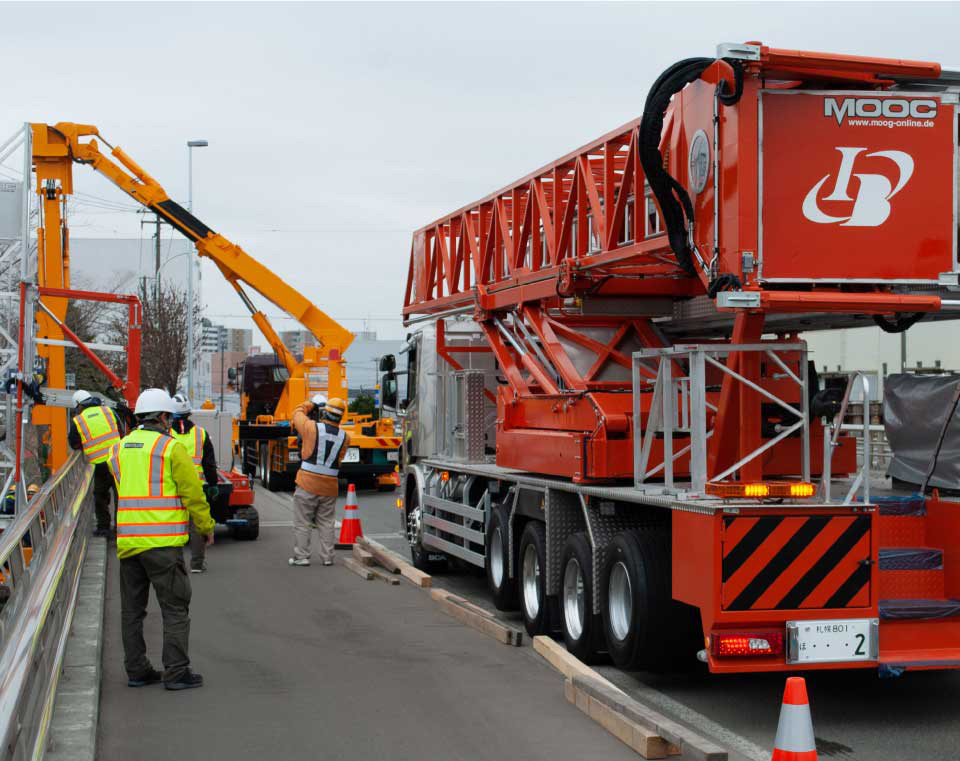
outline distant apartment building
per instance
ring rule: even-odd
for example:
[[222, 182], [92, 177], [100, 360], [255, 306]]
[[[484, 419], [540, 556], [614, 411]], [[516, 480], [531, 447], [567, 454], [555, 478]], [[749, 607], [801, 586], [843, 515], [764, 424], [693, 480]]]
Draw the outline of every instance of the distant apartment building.
[[290, 331], [281, 331], [279, 334], [281, 340], [288, 350], [295, 354], [302, 354], [305, 347], [314, 347], [318, 345], [315, 336], [307, 330], [292, 330]]
[[228, 328], [226, 331], [225, 351], [246, 354], [250, 351], [252, 344], [252, 329]]

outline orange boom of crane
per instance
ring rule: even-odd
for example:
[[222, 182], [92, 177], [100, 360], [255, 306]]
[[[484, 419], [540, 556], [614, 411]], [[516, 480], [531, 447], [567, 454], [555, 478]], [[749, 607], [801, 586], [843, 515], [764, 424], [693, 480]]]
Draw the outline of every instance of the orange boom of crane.
[[[957, 288], [957, 89], [957, 76], [934, 63], [778, 50], [752, 43], [720, 46], [716, 58], [689, 58], [664, 71], [647, 96], [643, 116], [474, 203], [421, 228], [413, 236], [403, 316], [471, 314], [479, 324], [506, 380], [498, 395], [497, 465], [571, 478], [579, 482], [635, 478], [632, 426], [649, 421], [655, 394], [632, 394], [631, 353], [732, 338], [724, 364], [707, 359], [708, 481], [725, 477], [751, 482], [796, 472], [802, 458], [807, 478], [821, 469], [823, 451], [801, 452], [800, 438], [783, 433], [810, 401], [784, 388], [808, 370], [799, 355], [770, 358], [757, 349], [764, 334], [776, 333], [781, 342], [796, 342], [799, 331], [878, 324], [887, 331], [902, 331], [921, 318], [939, 318], [960, 305], [949, 293]], [[841, 439], [834, 470], [852, 471], [854, 453]], [[671, 453], [675, 473], [688, 471], [690, 454]], [[637, 371], [653, 385], [656, 362], [640, 363]], [[663, 462], [662, 442], [653, 441], [649, 463]], [[789, 407], [771, 405], [774, 394]]]

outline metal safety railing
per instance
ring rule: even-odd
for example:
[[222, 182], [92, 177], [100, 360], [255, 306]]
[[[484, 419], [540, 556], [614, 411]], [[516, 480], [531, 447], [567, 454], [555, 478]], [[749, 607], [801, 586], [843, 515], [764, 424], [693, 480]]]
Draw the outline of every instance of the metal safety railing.
[[43, 758], [64, 651], [76, 604], [80, 572], [88, 541], [92, 500], [90, 487], [93, 470], [78, 453], [74, 454], [47, 482], [0, 536], [0, 603], [0, 747], [0, 761], [38, 760]]
[[[642, 350], [632, 354], [634, 471], [636, 488], [644, 488], [649, 478], [663, 478], [663, 488], [674, 490], [674, 463], [689, 452], [690, 490], [703, 494], [707, 480], [707, 441], [715, 432], [708, 428], [708, 409], [717, 413], [717, 407], [707, 400], [707, 369], [711, 366], [791, 414], [792, 422], [782, 424], [774, 437], [764, 442], [721, 473], [714, 475], [713, 480], [720, 481], [732, 476], [746, 464], [798, 431], [802, 439], [800, 471], [804, 481], [810, 481], [808, 385], [805, 343], [760, 343], [756, 344], [701, 344]], [[778, 368], [780, 377], [797, 386], [799, 402], [787, 401], [729, 367], [722, 359], [730, 353], [760, 353]], [[645, 427], [641, 423], [642, 417], [640, 388], [647, 385], [650, 361], [657, 362], [653, 393]], [[662, 461], [650, 467], [654, 442], [662, 439], [663, 453]], [[674, 437], [680, 433], [689, 443], [674, 452]], [[800, 358], [798, 373], [791, 370], [787, 361], [795, 361], [798, 354]]]
[[872, 457], [871, 451], [870, 396], [870, 381], [865, 373], [858, 372], [850, 376], [840, 407], [831, 424], [824, 427], [823, 458], [823, 466], [820, 487], [820, 496], [824, 502], [831, 502], [832, 458], [842, 430], [850, 430], [855, 426], [845, 425], [844, 421], [853, 391], [859, 380], [863, 396], [863, 421], [859, 428], [861, 432], [860, 453], [860, 467], [842, 504], [852, 504], [858, 490], [862, 490], [862, 501], [867, 504], [870, 499], [870, 481]]

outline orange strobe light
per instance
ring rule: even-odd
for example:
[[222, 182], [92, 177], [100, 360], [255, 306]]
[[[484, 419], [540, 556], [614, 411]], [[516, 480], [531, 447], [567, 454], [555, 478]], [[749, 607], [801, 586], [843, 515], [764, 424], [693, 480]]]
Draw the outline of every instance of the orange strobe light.
[[769, 482], [739, 483], [738, 482], [724, 483], [711, 482], [706, 484], [705, 492], [709, 495], [725, 499], [742, 498], [806, 498], [813, 497], [815, 493], [814, 485], [808, 482], [786, 481], [773, 481]]

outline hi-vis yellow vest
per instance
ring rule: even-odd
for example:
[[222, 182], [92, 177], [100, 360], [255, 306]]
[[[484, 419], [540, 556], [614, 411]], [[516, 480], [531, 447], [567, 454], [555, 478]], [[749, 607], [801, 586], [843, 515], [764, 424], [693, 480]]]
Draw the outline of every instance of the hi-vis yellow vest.
[[146, 549], [185, 545], [188, 540], [189, 515], [177, 493], [177, 489], [172, 477], [171, 449], [177, 444], [170, 436], [141, 428], [133, 431], [114, 447], [109, 460], [118, 488], [117, 527], [117, 551], [128, 549]]
[[201, 480], [203, 483], [203, 475], [202, 460], [204, 444], [206, 433], [204, 429], [195, 425], [192, 430], [182, 434], [171, 429], [170, 435], [177, 441], [183, 445], [190, 456]]
[[116, 417], [112, 410], [103, 406], [92, 406], [83, 410], [74, 418], [80, 436], [83, 451], [88, 461], [93, 464], [98, 464], [107, 461], [112, 446], [120, 439], [120, 435]]

